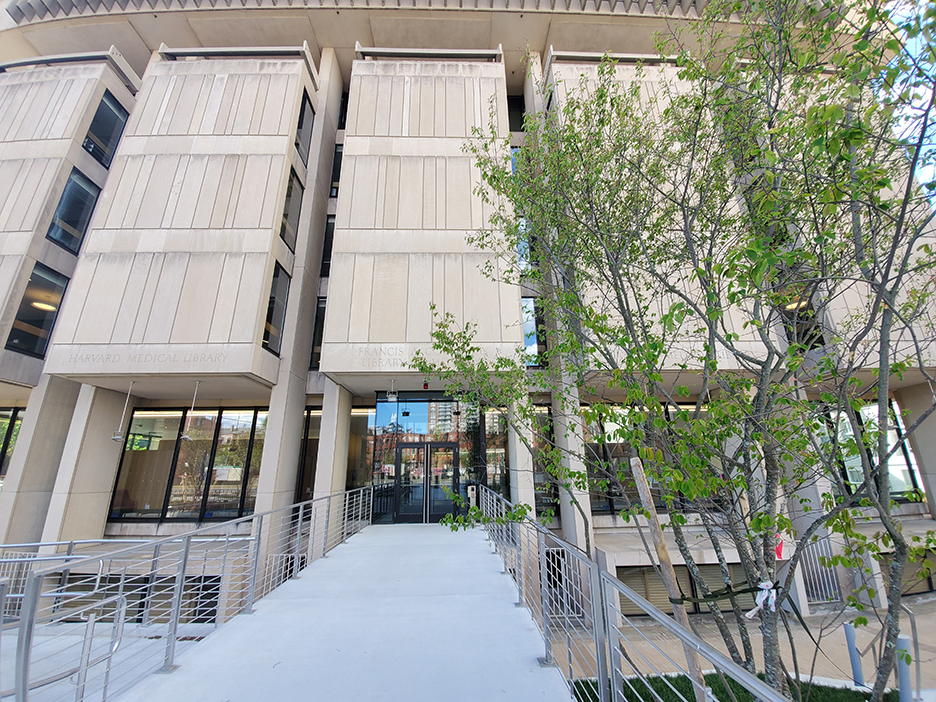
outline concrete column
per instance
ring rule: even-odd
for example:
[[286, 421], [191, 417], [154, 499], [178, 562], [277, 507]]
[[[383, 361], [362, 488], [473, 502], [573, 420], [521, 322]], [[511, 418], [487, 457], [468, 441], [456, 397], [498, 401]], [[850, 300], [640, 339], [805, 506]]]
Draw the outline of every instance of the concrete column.
[[[295, 503], [306, 398], [306, 389], [313, 334], [314, 314], [317, 299], [328, 185], [332, 155], [333, 131], [327, 131], [323, 123], [316, 123], [302, 207], [285, 321], [278, 378], [270, 399], [270, 411], [261, 463], [255, 511], [261, 512]], [[337, 115], [341, 92], [341, 78], [333, 50], [327, 48], [322, 55], [318, 113]], [[327, 135], [328, 149], [323, 147], [323, 134]]]
[[[560, 486], [559, 491], [560, 513], [563, 539], [584, 549], [589, 542], [594, 549], [595, 543], [590, 508], [590, 500], [588, 492], [569, 485], [568, 489]], [[560, 399], [553, 397], [552, 403], [554, 438], [556, 445], [563, 453], [563, 466], [569, 473], [585, 473], [586, 467], [583, 460], [584, 452], [584, 444], [581, 427], [574, 419], [570, 421], [568, 409], [563, 407]], [[568, 394], [568, 401], [577, 403], [578, 395], [577, 390], [570, 390]], [[581, 511], [573, 503], [573, 499], [580, 505]], [[582, 515], [582, 510], [587, 516], [587, 522]], [[571, 383], [566, 381], [565, 386], [570, 387]]]
[[7, 543], [33, 542], [40, 540], [68, 433], [79, 390], [79, 384], [60, 378], [43, 374], [31, 395], [24, 416], [0, 498], [0, 541]]
[[113, 441], [112, 437], [120, 422], [126, 395], [82, 383], [68, 431], [42, 535], [42, 541], [97, 539], [103, 536], [124, 441]]
[[352, 395], [348, 390], [327, 378], [325, 384], [320, 435], [314, 491], [314, 497], [317, 498], [345, 490], [346, 483], [348, 451], [350, 435]]
[[530, 506], [531, 510], [535, 509], [535, 487], [533, 475], [534, 467], [532, 454], [528, 447], [532, 442], [532, 437], [528, 431], [525, 432], [526, 443], [515, 430], [512, 424], [508, 430], [508, 441], [510, 462], [509, 473], [511, 501], [515, 504], [525, 504]]
[[[917, 462], [928, 509], [932, 517], [936, 520], [936, 414], [933, 414], [909, 436], [909, 443]], [[907, 414], [902, 417], [904, 425], [908, 427], [914, 423], [918, 417], [934, 403], [933, 390], [925, 383], [895, 391], [897, 403]]]

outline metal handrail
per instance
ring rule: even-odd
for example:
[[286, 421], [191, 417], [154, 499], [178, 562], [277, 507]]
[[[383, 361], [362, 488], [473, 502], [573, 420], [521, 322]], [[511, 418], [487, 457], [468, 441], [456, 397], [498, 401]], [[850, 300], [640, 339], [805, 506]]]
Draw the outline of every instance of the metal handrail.
[[[573, 691], [584, 679], [575, 676], [578, 669], [571, 663], [585, 655], [593, 657], [586, 667], [593, 672], [594, 696], [604, 702], [611, 696], [619, 700], [626, 682], [623, 668], [615, 664], [623, 658], [634, 667], [623, 647], [628, 641], [618, 626], [624, 614], [616, 609], [617, 598], [621, 595], [672, 634], [686, 647], [708, 660], [718, 670], [734, 680], [761, 702], [789, 702], [782, 695], [692, 632], [679, 625], [672, 617], [653, 605], [606, 571], [574, 545], [568, 543], [528, 516], [520, 521], [506, 520], [503, 515], [516, 506], [481, 484], [479, 498], [485, 527], [494, 546], [504, 560], [505, 570], [513, 576], [517, 586], [519, 603], [528, 606], [543, 636], [546, 647], [545, 661], [557, 663], [560, 658], [569, 665], [563, 674]], [[563, 600], [551, 601], [549, 589], [570, 589], [572, 599], [584, 598], [588, 601], [573, 603], [581, 609], [570, 614]], [[570, 556], [579, 567], [566, 568], [547, 565], [545, 551], [562, 549], [561, 564]], [[575, 637], [584, 635], [594, 643], [594, 649], [576, 645]], [[576, 581], [583, 579], [586, 568], [589, 585], [576, 589]], [[554, 632], [552, 621], [557, 615], [561, 617], [559, 630]], [[530, 544], [530, 553], [521, 553], [525, 542]], [[565, 650], [555, 648], [564, 639]], [[547, 538], [556, 546], [546, 549]], [[591, 612], [584, 608], [586, 604], [591, 604]], [[533, 583], [523, 580], [532, 576]], [[570, 572], [574, 580], [567, 580]]]
[[[199, 534], [205, 534], [223, 527], [227, 527], [249, 522], [287, 510], [292, 510], [333, 499], [340, 492], [329, 495], [275, 509], [265, 511], [218, 524], [208, 526], [180, 534], [150, 541], [146, 541], [142, 546], [134, 546], [109, 552], [104, 555], [93, 555], [85, 556], [70, 564], [71, 567], [81, 566], [85, 564], [128, 554], [138, 550], [150, 549], [156, 546], [193, 537]], [[38, 576], [46, 575], [56, 571], [57, 568], [47, 568], [32, 571]], [[350, 494], [371, 490], [369, 486], [345, 492], [344, 494]]]
[[[27, 702], [30, 690], [55, 684], [78, 673], [77, 702], [92, 694], [97, 699], [107, 699], [109, 687], [120, 679], [118, 692], [161, 664], [164, 670], [173, 669], [177, 642], [191, 641], [184, 627], [221, 624], [232, 616], [251, 611], [253, 604], [319, 557], [372, 522], [373, 487], [344, 491], [149, 541], [132, 540], [134, 545], [103, 553], [15, 559], [25, 562], [25, 587], [13, 595], [6, 592], [7, 581], [0, 578], [0, 607], [16, 597], [16, 610], [3, 628], [17, 628], [14, 694], [17, 702]], [[114, 614], [110, 645], [105, 653], [91, 657], [96, 612], [116, 601], [122, 606]], [[30, 668], [34, 650], [37, 663], [64, 652], [58, 641], [81, 651], [79, 666], [39, 671], [42, 679], [31, 678]], [[143, 627], [158, 624], [160, 631], [130, 640], [126, 653], [117, 658], [131, 599], [139, 609], [136, 622]], [[88, 670], [106, 661], [106, 668], [89, 677]], [[74, 542], [56, 542], [72, 551]], [[249, 534], [238, 529], [249, 524]]]
[[[904, 602], [901, 602], [900, 607], [908, 616], [910, 620], [912, 637], [914, 648], [913, 660], [916, 671], [916, 685], [915, 692], [913, 696], [913, 700], [922, 700], [922, 694], [920, 646], [915, 614]], [[864, 658], [870, 650], [872, 653], [875, 667], [877, 667], [879, 658], [876, 645], [884, 639], [885, 629], [883, 625], [863, 650], [854, 649], [860, 658]]]

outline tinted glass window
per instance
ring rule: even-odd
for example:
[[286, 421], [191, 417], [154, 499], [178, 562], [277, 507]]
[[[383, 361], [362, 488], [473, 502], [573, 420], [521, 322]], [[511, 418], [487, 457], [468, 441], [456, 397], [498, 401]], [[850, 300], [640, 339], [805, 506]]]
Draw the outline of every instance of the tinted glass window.
[[255, 507], [256, 497], [262, 453], [265, 440], [265, 434], [269, 412], [262, 410], [257, 413], [256, 425], [249, 464], [248, 477], [245, 489], [245, 498], [242, 510], [242, 515], [252, 513]]
[[335, 215], [328, 215], [324, 234], [322, 262], [320, 276], [324, 277], [328, 277], [330, 273], [330, 269], [335, 225]]
[[46, 236], [73, 253], [77, 254], [88, 226], [100, 189], [77, 170], [73, 170], [68, 179]]
[[2, 442], [2, 448], [0, 448], [0, 490], [2, 490], [3, 485], [22, 420], [22, 410], [18, 408], [9, 408], [5, 409], [0, 409], [0, 442]]
[[42, 357], [45, 352], [68, 279], [43, 265], [36, 263], [15, 318], [6, 348], [31, 355]]
[[288, 182], [280, 235], [292, 252], [295, 250], [302, 198], [304, 190], [295, 171], [291, 171], [290, 178]]
[[295, 145], [297, 150], [304, 165], [307, 165], [310, 148], [313, 124], [314, 120], [314, 113], [311, 102], [307, 94], [304, 93], [299, 119]]
[[319, 369], [321, 360], [322, 343], [326, 308], [326, 298], [320, 296], [318, 300], [314, 327], [312, 356], [310, 369], [315, 370]]
[[185, 519], [189, 520], [230, 519], [250, 513], [253, 509], [268, 412], [265, 408], [230, 409], [224, 408], [187, 411], [174, 409], [133, 410], [110, 512], [111, 518]]
[[522, 132], [524, 127], [523, 124], [525, 109], [525, 100], [523, 95], [509, 96], [507, 98], [509, 129], [512, 132]]
[[274, 271], [263, 337], [263, 346], [273, 352], [278, 354], [281, 348], [283, 327], [290, 279], [281, 266], [277, 263]]
[[173, 465], [173, 459], [183, 415], [182, 410], [136, 410], [133, 414], [127, 435], [120, 469], [111, 507], [111, 517], [161, 517], [165, 502], [167, 485]]
[[337, 197], [338, 193], [342, 159], [343, 149], [343, 144], [336, 144], [335, 148], [331, 181], [330, 197]]
[[543, 360], [542, 355], [545, 351], [545, 338], [542, 332], [542, 320], [534, 298], [521, 297], [524, 343], [528, 366], [540, 366]]
[[120, 104], [109, 91], [106, 91], [92, 121], [89, 131], [83, 143], [83, 148], [107, 169], [110, 165], [116, 148], [128, 117], [128, 112]]
[[341, 98], [338, 123], [337, 128], [339, 129], [345, 129], [346, 127], [349, 97], [347, 92], [343, 92]]

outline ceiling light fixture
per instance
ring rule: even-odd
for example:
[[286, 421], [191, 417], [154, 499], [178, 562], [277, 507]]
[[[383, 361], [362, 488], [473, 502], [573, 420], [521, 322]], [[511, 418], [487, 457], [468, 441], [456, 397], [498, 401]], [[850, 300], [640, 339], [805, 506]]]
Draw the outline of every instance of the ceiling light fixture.
[[58, 310], [55, 306], [48, 303], [42, 302], [32, 302], [31, 306], [40, 310], [52, 312]]

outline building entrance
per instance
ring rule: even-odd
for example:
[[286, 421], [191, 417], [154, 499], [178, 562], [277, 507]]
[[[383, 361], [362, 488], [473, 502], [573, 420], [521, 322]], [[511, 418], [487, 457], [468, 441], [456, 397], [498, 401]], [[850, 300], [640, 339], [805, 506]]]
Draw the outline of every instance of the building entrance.
[[454, 510], [452, 496], [459, 493], [459, 446], [457, 442], [401, 442], [396, 444], [393, 521], [397, 523], [434, 523]]

